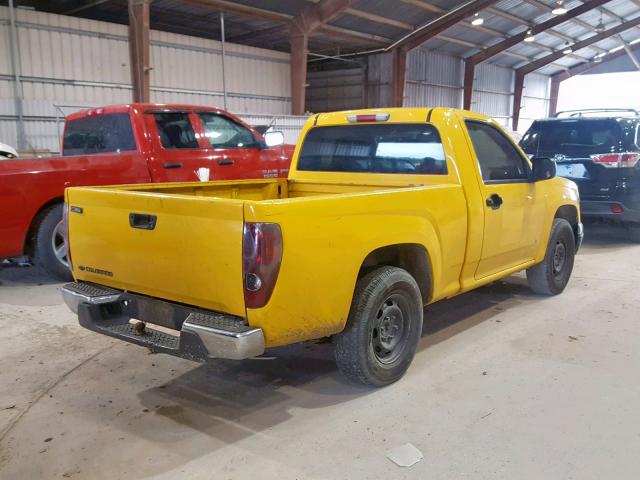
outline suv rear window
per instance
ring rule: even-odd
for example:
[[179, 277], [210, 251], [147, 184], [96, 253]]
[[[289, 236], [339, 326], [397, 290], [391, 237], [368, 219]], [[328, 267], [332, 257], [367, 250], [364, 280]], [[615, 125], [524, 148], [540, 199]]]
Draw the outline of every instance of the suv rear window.
[[65, 129], [63, 141], [63, 156], [132, 151], [137, 149], [133, 134], [129, 113], [117, 113], [84, 117], [68, 121]]
[[536, 122], [522, 139], [521, 146], [526, 153], [537, 156], [553, 156], [559, 154], [574, 158], [587, 157], [593, 154], [618, 152], [622, 150], [623, 132], [619, 123], [613, 119], [592, 120], [580, 119], [568, 119], [564, 120]]
[[317, 127], [310, 130], [304, 141], [299, 158], [297, 168], [302, 171], [347, 172], [426, 175], [430, 174], [445, 175], [447, 171], [445, 156], [439, 133], [433, 126], [424, 124], [364, 124], [358, 125]]

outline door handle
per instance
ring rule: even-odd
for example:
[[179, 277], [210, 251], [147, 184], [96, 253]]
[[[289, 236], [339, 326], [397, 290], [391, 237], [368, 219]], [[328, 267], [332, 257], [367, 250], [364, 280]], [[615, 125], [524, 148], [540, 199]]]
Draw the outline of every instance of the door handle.
[[131, 227], [133, 228], [149, 230], [154, 230], [157, 222], [157, 216], [155, 215], [136, 213], [129, 213], [129, 222]]
[[499, 209], [500, 207], [503, 203], [503, 198], [499, 195], [495, 193], [494, 193], [486, 199], [486, 205], [495, 210]]
[[164, 163], [163, 166], [166, 169], [175, 169], [182, 168], [183, 164], [181, 163], [176, 163], [166, 162], [168, 163]]
[[222, 166], [227, 165], [233, 165], [234, 163], [234, 161], [229, 159], [220, 159], [219, 161], [218, 159], [218, 164]]

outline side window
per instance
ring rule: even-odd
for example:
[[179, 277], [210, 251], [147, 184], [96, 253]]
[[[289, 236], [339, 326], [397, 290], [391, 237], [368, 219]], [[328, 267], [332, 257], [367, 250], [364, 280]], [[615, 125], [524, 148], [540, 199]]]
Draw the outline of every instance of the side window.
[[226, 117], [214, 113], [202, 112], [198, 114], [204, 126], [205, 134], [209, 140], [213, 148], [247, 148], [256, 146], [256, 140], [250, 130]]
[[499, 181], [526, 181], [529, 177], [529, 166], [510, 140], [496, 128], [488, 124], [474, 121], [465, 121], [474, 148], [484, 182]]
[[199, 148], [195, 133], [189, 119], [188, 113], [182, 112], [166, 112], [154, 114], [157, 128], [162, 146], [166, 149], [195, 149]]
[[65, 128], [63, 143], [63, 156], [102, 153], [117, 153], [137, 150], [132, 129], [129, 113], [118, 113], [116, 114], [107, 114], [84, 117], [68, 121]]

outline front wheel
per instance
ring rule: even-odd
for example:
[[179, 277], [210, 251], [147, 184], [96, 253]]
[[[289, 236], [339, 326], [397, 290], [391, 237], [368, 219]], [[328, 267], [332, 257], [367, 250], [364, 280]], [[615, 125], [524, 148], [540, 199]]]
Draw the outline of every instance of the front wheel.
[[570, 278], [574, 266], [575, 250], [575, 239], [573, 229], [568, 221], [564, 219], [554, 219], [550, 237], [545, 256], [543, 261], [527, 270], [527, 277], [530, 288], [536, 293], [543, 295], [556, 295], [562, 292], [565, 288]]
[[62, 214], [63, 204], [58, 204], [51, 207], [43, 214], [42, 219], [36, 230], [34, 260], [36, 265], [42, 268], [52, 275], [66, 281], [72, 280], [69, 261], [68, 260], [66, 240], [63, 233]]
[[335, 355], [337, 364], [342, 373], [351, 381], [369, 386], [380, 387], [393, 383], [402, 377], [412, 362], [422, 330], [423, 316], [423, 306], [421, 293], [415, 279], [403, 269], [388, 266], [376, 269], [359, 280], [357, 284], [347, 325], [344, 331], [334, 337]]

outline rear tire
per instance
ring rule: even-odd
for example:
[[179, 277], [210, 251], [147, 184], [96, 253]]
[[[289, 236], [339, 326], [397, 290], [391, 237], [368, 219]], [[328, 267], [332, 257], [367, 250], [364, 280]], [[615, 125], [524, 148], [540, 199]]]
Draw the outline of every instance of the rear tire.
[[57, 204], [47, 209], [43, 214], [42, 219], [36, 230], [34, 260], [35, 265], [41, 267], [50, 274], [62, 280], [68, 281], [72, 280], [72, 275], [69, 267], [69, 263], [65, 252], [66, 246], [64, 238], [62, 236], [62, 214], [63, 204]]
[[545, 257], [543, 261], [527, 270], [527, 277], [530, 288], [537, 294], [546, 295], [556, 295], [561, 293], [565, 288], [570, 278], [573, 269], [575, 254], [575, 239], [573, 229], [567, 220], [555, 218], [553, 223]]
[[423, 316], [423, 305], [421, 292], [414, 278], [403, 269], [385, 266], [372, 271], [359, 280], [357, 284], [347, 324], [345, 330], [333, 338], [336, 362], [342, 373], [352, 382], [369, 386], [380, 387], [393, 383], [402, 377], [412, 362], [422, 330]]

